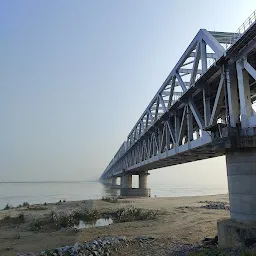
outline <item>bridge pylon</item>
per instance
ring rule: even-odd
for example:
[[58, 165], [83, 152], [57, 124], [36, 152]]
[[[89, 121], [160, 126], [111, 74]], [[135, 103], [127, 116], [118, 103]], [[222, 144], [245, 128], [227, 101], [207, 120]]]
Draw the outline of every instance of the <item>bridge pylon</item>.
[[139, 188], [133, 188], [132, 185], [132, 174], [128, 174], [124, 173], [121, 177], [121, 196], [128, 197], [150, 197], [151, 195], [151, 191], [147, 186], [148, 172], [140, 172], [139, 174], [138, 172], [139, 178]]

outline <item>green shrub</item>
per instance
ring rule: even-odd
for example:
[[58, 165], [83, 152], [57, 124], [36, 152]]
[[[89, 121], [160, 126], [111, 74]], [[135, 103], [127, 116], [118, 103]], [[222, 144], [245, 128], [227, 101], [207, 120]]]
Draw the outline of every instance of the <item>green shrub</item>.
[[51, 216], [53, 222], [56, 226], [63, 227], [70, 227], [75, 225], [73, 224], [77, 224], [79, 220], [82, 220], [86, 222], [91, 222], [97, 220], [99, 217], [100, 216], [98, 212], [95, 210], [88, 211], [88, 210], [81, 211], [75, 210], [63, 210], [61, 211], [53, 210]]
[[24, 215], [25, 214], [21, 213], [18, 215], [18, 219], [20, 223], [24, 223], [25, 219]]
[[41, 215], [37, 215], [33, 220], [30, 225], [31, 230], [35, 231], [40, 230], [44, 226], [48, 224], [51, 224], [52, 222], [51, 217], [49, 216]]
[[22, 206], [25, 207], [29, 208], [30, 204], [28, 202], [24, 202]]
[[1, 223], [5, 223], [18, 224], [24, 223], [25, 220], [24, 215], [25, 214], [20, 214], [17, 216], [12, 217], [9, 215], [5, 216], [1, 221]]
[[148, 209], [137, 208], [132, 206], [133, 207], [129, 207], [121, 208], [117, 210], [113, 213], [113, 218], [114, 218], [116, 222], [127, 222], [137, 220], [149, 220], [156, 219], [157, 213], [158, 212]]
[[8, 210], [12, 208], [12, 206], [8, 203], [7, 203], [3, 210]]
[[10, 215], [8, 215], [4, 217], [0, 222], [3, 223], [9, 223], [10, 219], [11, 219]]
[[118, 198], [114, 197], [102, 197], [102, 201], [105, 201], [111, 203], [118, 203]]

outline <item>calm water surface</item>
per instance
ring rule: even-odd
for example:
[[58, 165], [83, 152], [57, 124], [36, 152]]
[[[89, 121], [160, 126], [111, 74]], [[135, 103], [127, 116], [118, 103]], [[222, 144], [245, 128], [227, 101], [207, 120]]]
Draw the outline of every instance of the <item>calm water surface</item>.
[[[99, 199], [103, 196], [119, 196], [119, 190], [112, 190], [97, 181], [91, 182], [60, 182], [14, 183], [0, 183], [0, 210], [8, 203], [14, 206], [21, 204], [26, 201], [31, 204], [36, 203], [45, 203], [43, 202], [52, 203], [61, 200], [76, 200], [95, 199]], [[228, 192], [227, 186], [226, 182], [209, 182], [209, 179], [202, 180], [202, 177], [199, 183], [193, 181], [189, 182], [179, 181], [171, 179], [164, 179], [157, 183], [154, 178], [149, 180], [149, 186], [152, 192], [152, 196], [163, 197], [188, 196], [203, 195], [223, 194]], [[133, 183], [137, 186], [137, 180]]]
[[111, 218], [103, 219], [105, 218], [101, 218], [92, 223], [87, 223], [82, 220], [80, 220], [78, 225], [74, 225], [74, 228], [81, 229], [93, 227], [107, 226], [113, 224], [113, 220]]

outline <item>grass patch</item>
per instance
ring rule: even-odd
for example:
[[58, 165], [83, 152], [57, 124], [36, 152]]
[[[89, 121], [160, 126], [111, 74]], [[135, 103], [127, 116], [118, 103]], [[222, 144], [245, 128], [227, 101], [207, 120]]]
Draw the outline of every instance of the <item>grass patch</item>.
[[80, 219], [86, 222], [92, 222], [98, 219], [100, 215], [99, 214], [96, 210], [94, 210], [88, 211], [87, 209], [83, 211], [74, 210], [58, 211], [52, 211], [52, 219], [55, 225], [59, 227], [71, 227], [75, 225], [73, 224], [78, 224]]
[[117, 222], [128, 222], [138, 220], [149, 220], [156, 219], [157, 213], [158, 212], [148, 209], [137, 208], [132, 206], [131, 207], [127, 207], [121, 208], [112, 213], [111, 212], [111, 217]]
[[18, 216], [12, 217], [9, 215], [5, 216], [0, 222], [4, 224], [20, 224], [25, 222], [24, 214], [19, 214]]
[[11, 218], [10, 215], [8, 215], [4, 217], [0, 222], [0, 223], [4, 223], [4, 224], [9, 222]]
[[108, 202], [111, 203], [118, 203], [118, 198], [114, 197], [102, 197], [102, 201]]
[[32, 205], [28, 208], [27, 209], [35, 211], [47, 210], [48, 208], [41, 205]]
[[100, 217], [99, 213], [95, 210], [88, 211], [87, 209], [83, 210], [75, 210], [69, 209], [61, 210], [53, 209], [50, 215], [46, 216], [36, 216], [36, 217], [31, 224], [31, 230], [35, 231], [44, 228], [42, 227], [47, 227], [53, 229], [65, 228], [69, 227], [73, 227], [75, 224], [78, 225], [79, 221], [82, 220], [85, 222], [91, 222], [95, 221]]
[[39, 230], [43, 228], [43, 226], [49, 225], [52, 221], [50, 216], [45, 216], [37, 215], [33, 220], [30, 225], [31, 230], [34, 231], [35, 231]]

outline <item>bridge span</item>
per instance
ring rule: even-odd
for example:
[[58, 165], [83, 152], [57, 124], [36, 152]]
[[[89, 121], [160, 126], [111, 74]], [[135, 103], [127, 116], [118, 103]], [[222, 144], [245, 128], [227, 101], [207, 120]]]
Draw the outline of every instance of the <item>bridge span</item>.
[[[218, 228], [220, 245], [225, 246], [236, 245], [243, 242], [245, 237], [253, 235], [256, 239], [256, 231], [252, 231], [252, 225], [247, 224], [256, 222], [256, 10], [235, 33], [210, 31], [200, 29], [147, 107], [103, 173], [99, 179], [103, 182], [112, 182], [116, 186], [116, 178], [121, 176], [121, 196], [150, 196], [150, 190], [147, 186], [147, 178], [149, 170], [225, 155], [226, 159], [230, 205], [231, 220], [218, 223]], [[132, 188], [132, 175], [139, 175], [139, 188]], [[230, 234], [230, 230], [235, 230]]]

